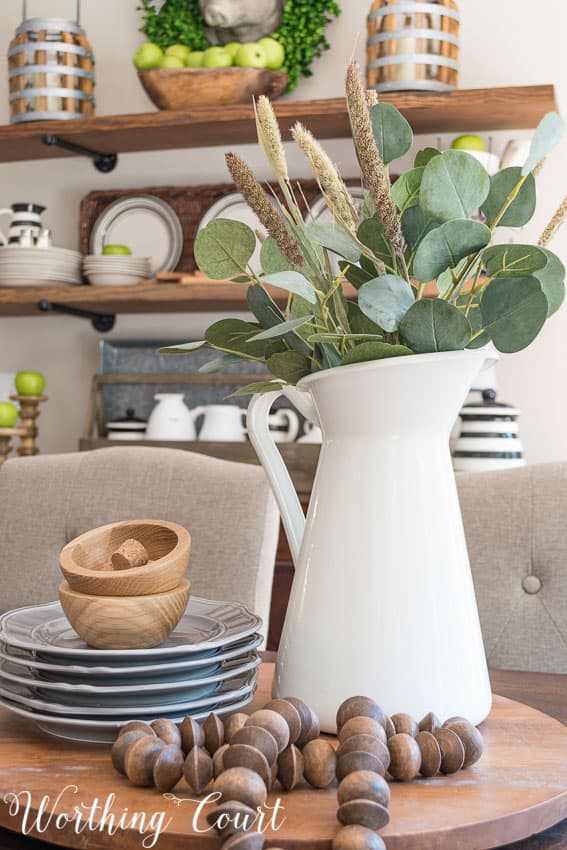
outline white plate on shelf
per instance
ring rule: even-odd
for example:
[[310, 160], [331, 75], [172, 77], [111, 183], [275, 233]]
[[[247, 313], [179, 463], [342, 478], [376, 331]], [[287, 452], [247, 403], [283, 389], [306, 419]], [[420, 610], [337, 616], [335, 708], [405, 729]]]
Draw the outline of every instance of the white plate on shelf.
[[142, 678], [146, 681], [160, 681], [165, 677], [186, 676], [188, 672], [194, 671], [200, 675], [209, 675], [219, 669], [222, 663], [254, 651], [260, 647], [264, 640], [262, 635], [254, 633], [250, 636], [202, 657], [197, 653], [185, 658], [177, 658], [173, 661], [147, 664], [142, 660], [135, 664], [117, 662], [112, 666], [89, 666], [77, 664], [50, 663], [34, 657], [26, 650], [11, 648], [0, 642], [0, 659], [9, 661], [18, 665], [23, 674], [28, 673], [35, 679], [54, 681], [62, 679], [93, 685], [111, 684], [117, 680], [130, 679], [135, 683]]
[[16, 278], [5, 276], [0, 273], [0, 287], [7, 287], [11, 288], [24, 287], [43, 287], [71, 285], [79, 285], [83, 282], [79, 279], [67, 279], [55, 278], [51, 279], [47, 278], [36, 278], [28, 276], [24, 278], [20, 277]]
[[85, 275], [90, 284], [96, 286], [136, 286], [144, 281], [145, 277], [139, 274], [127, 274], [123, 272], [119, 273], [105, 272], [89, 272], [85, 271]]
[[238, 677], [233, 677], [221, 682], [217, 688], [212, 688], [211, 692], [200, 698], [165, 701], [157, 697], [150, 705], [146, 702], [128, 705], [81, 706], [35, 697], [29, 687], [13, 684], [9, 690], [0, 683], [0, 697], [13, 703], [36, 711], [53, 715], [67, 715], [77, 717], [118, 717], [123, 718], [132, 711], [137, 716], [155, 715], [156, 711], [168, 714], [176, 712], [185, 714], [202, 709], [213, 702], [219, 705], [239, 699], [254, 686], [258, 675], [256, 668]]
[[[156, 712], [153, 716], [138, 717], [134, 711], [123, 718], [103, 721], [78, 718], [55, 717], [39, 712], [32, 711], [0, 697], [0, 704], [17, 715], [31, 721], [46, 733], [67, 740], [87, 743], [108, 744], [114, 742], [121, 727], [130, 720], [142, 719], [148, 722], [163, 717], [167, 717], [177, 723], [181, 723], [186, 715], [177, 711], [169, 715], [164, 714], [161, 710]], [[219, 705], [214, 703], [191, 714], [196, 721], [204, 721], [213, 711], [220, 716], [229, 715], [245, 708], [253, 699], [256, 686], [254, 685], [249, 692], [242, 695], [238, 700]]]
[[149, 195], [140, 195], [116, 200], [101, 213], [92, 229], [90, 239], [90, 254], [99, 255], [106, 244], [120, 244], [127, 245], [135, 256], [148, 256], [150, 260], [151, 272], [153, 276], [160, 271], [174, 271], [181, 257], [183, 248], [183, 232], [178, 216], [169, 204], [159, 198]]
[[187, 673], [170, 681], [144, 681], [138, 684], [93, 686], [93, 685], [62, 682], [43, 681], [19, 675], [15, 666], [9, 662], [0, 662], [0, 687], [17, 695], [28, 695], [33, 699], [44, 699], [58, 702], [67, 706], [76, 706], [80, 709], [89, 707], [126, 708], [148, 705], [152, 706], [199, 700], [209, 696], [222, 688], [224, 682], [235, 680], [256, 669], [261, 662], [260, 658], [255, 654], [229, 663], [224, 667], [204, 677], [195, 676], [191, 678]]
[[221, 647], [240, 640], [258, 631], [263, 621], [239, 603], [208, 600], [191, 596], [186, 612], [172, 633], [165, 642], [156, 648], [133, 650], [99, 650], [88, 647], [72, 628], [64, 615], [59, 602], [22, 608], [8, 612], [0, 617], [0, 641], [10, 646], [29, 650], [47, 660], [66, 658], [83, 663], [87, 662], [99, 664], [104, 660], [132, 662], [136, 660], [155, 661], [200, 653], [204, 657], [209, 656]]

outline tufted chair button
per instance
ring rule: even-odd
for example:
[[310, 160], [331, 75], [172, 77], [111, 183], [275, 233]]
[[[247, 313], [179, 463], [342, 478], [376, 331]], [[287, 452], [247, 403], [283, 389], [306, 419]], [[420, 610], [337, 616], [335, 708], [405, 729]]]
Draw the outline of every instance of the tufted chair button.
[[523, 588], [526, 593], [531, 595], [536, 594], [540, 591], [542, 584], [541, 580], [537, 576], [533, 575], [527, 575], [523, 580], [522, 584]]

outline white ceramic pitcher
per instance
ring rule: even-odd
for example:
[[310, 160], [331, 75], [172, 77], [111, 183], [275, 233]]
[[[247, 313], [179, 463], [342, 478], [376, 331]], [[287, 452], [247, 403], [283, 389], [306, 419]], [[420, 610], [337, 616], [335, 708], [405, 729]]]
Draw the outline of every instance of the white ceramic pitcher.
[[158, 402], [151, 412], [148, 422], [146, 433], [146, 440], [193, 441], [197, 439], [195, 425], [196, 414], [188, 408], [184, 401], [184, 395], [176, 393], [158, 393], [153, 398]]
[[285, 464], [268, 431], [267, 416], [279, 392], [254, 397], [248, 411], [248, 432], [277, 498], [296, 568], [296, 572], [277, 661], [274, 695], [301, 697], [317, 712], [325, 732], [334, 732], [336, 709], [345, 698], [362, 693], [375, 699], [388, 713], [407, 712], [419, 719], [432, 710], [442, 719], [461, 714], [477, 724], [487, 716], [491, 703], [491, 692], [449, 446], [450, 430], [472, 382], [487, 355], [473, 350], [400, 357], [328, 370], [308, 376], [283, 393], [309, 420], [321, 424], [323, 443], [306, 521]]
[[246, 411], [238, 406], [229, 404], [209, 405], [198, 407], [192, 411], [194, 418], [202, 414], [204, 418], [199, 434], [199, 440], [206, 441], [237, 442], [244, 442], [246, 438], [246, 430], [245, 423]]

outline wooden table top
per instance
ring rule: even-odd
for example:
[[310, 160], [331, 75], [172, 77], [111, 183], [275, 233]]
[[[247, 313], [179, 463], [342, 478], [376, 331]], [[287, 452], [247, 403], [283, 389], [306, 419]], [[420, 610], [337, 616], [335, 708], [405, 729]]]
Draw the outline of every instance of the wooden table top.
[[[111, 771], [108, 749], [59, 741], [34, 730], [26, 721], [0, 708], [0, 822], [2, 827], [14, 825], [1, 798], [9, 784], [7, 777], [10, 773], [20, 778], [26, 771], [29, 781], [20, 783], [21, 787], [41, 788], [52, 793], [71, 780], [86, 786], [91, 799], [96, 792], [104, 799], [111, 785], [119, 800], [118, 811], [127, 806], [132, 810], [158, 810], [161, 799], [157, 792], [147, 789], [134, 789], [123, 779]], [[529, 705], [554, 717], [567, 726], [567, 676], [496, 671], [491, 674], [494, 692]], [[506, 850], [567, 850], [567, 820], [536, 836], [506, 846]], [[45, 850], [54, 846], [0, 827], [0, 850]], [[48, 831], [44, 835], [61, 847], [101, 848], [111, 846], [90, 833], [78, 840], [76, 835], [68, 838], [62, 832]], [[267, 701], [273, 671], [272, 664], [264, 664], [260, 685], [251, 711]], [[305, 790], [293, 792], [290, 798], [290, 810], [296, 794], [299, 807], [306, 804], [313, 808], [314, 793]], [[495, 717], [505, 721], [506, 712], [514, 712], [513, 704], [497, 699]], [[529, 731], [530, 725], [540, 717], [525, 709], [523, 720], [526, 725], [516, 730], [519, 735]], [[337, 792], [333, 789], [328, 792], [315, 792], [321, 803]], [[393, 799], [395, 803], [396, 787], [405, 795], [410, 786], [393, 785]], [[560, 728], [549, 720], [551, 737], [560, 732]], [[217, 842], [204, 839], [203, 846], [217, 848]], [[422, 783], [413, 783], [416, 793], [423, 792]], [[282, 842], [283, 846], [297, 847], [301, 844]], [[99, 782], [93, 782], [93, 776], [101, 778]], [[456, 797], [447, 811], [455, 806]], [[25, 749], [26, 759], [21, 758]], [[307, 847], [302, 840], [301, 847]]]

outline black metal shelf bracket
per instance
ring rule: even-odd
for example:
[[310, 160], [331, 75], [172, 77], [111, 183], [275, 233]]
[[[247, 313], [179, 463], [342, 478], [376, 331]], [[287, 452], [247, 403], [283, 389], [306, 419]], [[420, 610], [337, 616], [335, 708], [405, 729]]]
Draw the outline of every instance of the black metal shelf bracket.
[[62, 304], [57, 304], [42, 298], [37, 304], [37, 307], [40, 312], [52, 312], [82, 318], [91, 321], [93, 328], [100, 333], [106, 333], [114, 328], [116, 320], [116, 316], [111, 314], [100, 314], [90, 311]]
[[67, 151], [76, 155], [88, 157], [92, 160], [96, 169], [103, 173], [108, 173], [114, 170], [118, 162], [118, 155], [115, 153], [102, 153], [94, 151], [77, 144], [64, 140], [60, 136], [52, 134], [44, 134], [42, 137], [42, 143], [48, 146], [55, 146]]

